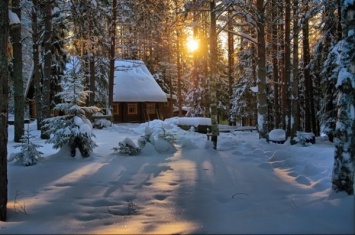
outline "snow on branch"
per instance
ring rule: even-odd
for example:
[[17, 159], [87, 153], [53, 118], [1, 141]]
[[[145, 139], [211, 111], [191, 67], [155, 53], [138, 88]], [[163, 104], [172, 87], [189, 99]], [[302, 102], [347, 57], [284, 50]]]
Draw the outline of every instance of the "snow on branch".
[[9, 9], [8, 13], [10, 24], [11, 25], [20, 24], [21, 22], [19, 18], [16, 13], [15, 13], [10, 10]]

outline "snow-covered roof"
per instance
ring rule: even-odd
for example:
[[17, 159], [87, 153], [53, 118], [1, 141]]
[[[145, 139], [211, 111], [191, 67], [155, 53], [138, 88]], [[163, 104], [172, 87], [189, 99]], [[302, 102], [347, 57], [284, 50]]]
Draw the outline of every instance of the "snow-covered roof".
[[178, 120], [177, 124], [180, 125], [188, 125], [197, 127], [197, 126], [201, 125], [205, 125], [210, 126], [211, 124], [211, 118], [199, 117], [180, 117]]
[[116, 60], [115, 63], [114, 86], [114, 90], [113, 101], [118, 102], [167, 102], [167, 98], [166, 95], [155, 80], [150, 72], [145, 65], [141, 60]]

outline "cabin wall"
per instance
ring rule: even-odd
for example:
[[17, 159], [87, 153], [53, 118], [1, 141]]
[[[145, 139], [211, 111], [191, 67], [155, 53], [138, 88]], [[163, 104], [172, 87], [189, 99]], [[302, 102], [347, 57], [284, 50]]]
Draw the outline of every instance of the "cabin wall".
[[163, 103], [159, 103], [159, 109], [163, 120], [164, 120], [173, 116], [173, 112], [172, 114], [173, 108], [173, 104], [169, 98], [168, 101]]
[[168, 102], [164, 103], [158, 102], [113, 102], [113, 119], [115, 123], [122, 123], [126, 122], [139, 123], [150, 121], [155, 119], [159, 119], [163, 120], [172, 116], [172, 112], [169, 108], [173, 106]]

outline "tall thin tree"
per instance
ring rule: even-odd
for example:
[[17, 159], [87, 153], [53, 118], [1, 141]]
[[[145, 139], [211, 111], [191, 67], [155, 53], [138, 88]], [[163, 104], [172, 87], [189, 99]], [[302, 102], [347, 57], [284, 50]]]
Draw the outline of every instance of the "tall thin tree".
[[355, 37], [354, 33], [355, 29], [355, 1], [342, 0], [342, 14], [343, 38], [341, 55], [341, 68], [338, 77], [337, 87], [338, 91], [338, 101], [337, 99], [338, 116], [335, 134], [335, 145], [334, 162], [332, 180], [332, 188], [335, 192], [344, 191], [350, 195], [354, 195], [355, 154], [355, 119], [354, 115], [355, 97]]
[[[303, 40], [302, 38], [303, 52], [303, 70], [305, 82], [305, 96], [304, 115], [305, 131], [307, 132], [311, 132], [312, 130], [311, 115], [311, 104], [313, 101], [311, 95], [311, 89], [312, 83], [309, 64], [311, 59], [310, 59], [309, 36], [309, 19], [308, 15], [304, 15], [302, 28]], [[308, 0], [304, 3], [306, 8], [306, 12], [309, 10], [308, 3], [309, 5]]]
[[[23, 78], [22, 63], [23, 65], [22, 56], [22, 49], [21, 28], [21, 24], [16, 24], [16, 27], [13, 27], [10, 32], [12, 47], [13, 45], [13, 69], [14, 93], [14, 141], [19, 143], [21, 138], [24, 133], [24, 89]], [[19, 19], [21, 19], [21, 15], [20, 0], [12, 0], [12, 11], [17, 15]]]
[[258, 122], [259, 138], [266, 138], [268, 131], [267, 124], [268, 116], [267, 118], [268, 110], [267, 98], [266, 79], [266, 75], [265, 40], [265, 13], [264, 0], [256, 0], [257, 18], [256, 22], [257, 30], [257, 40], [258, 44], [257, 47], [258, 59], [257, 63], [258, 65], [257, 78], [258, 94], [257, 92], [258, 108]]
[[4, 0], [0, 2], [0, 63], [0, 220], [5, 222], [7, 215], [7, 199], [8, 201], [7, 186], [8, 182], [7, 177], [7, 153], [8, 131], [7, 125], [8, 117], [8, 62], [7, 47], [9, 28], [8, 12], [9, 8], [8, 1]]
[[279, 8], [277, 6], [277, 0], [272, 0], [271, 3], [271, 11], [272, 11], [271, 15], [272, 19], [271, 32], [272, 57], [273, 73], [273, 85], [274, 93], [273, 108], [274, 106], [273, 113], [273, 127], [275, 128], [279, 128], [280, 126], [280, 109], [277, 107], [280, 107], [279, 102], [280, 104], [279, 91], [279, 83], [280, 85], [279, 79], [279, 75], [278, 52], [279, 54], [278, 47], [278, 37], [279, 39], [278, 33], [277, 22], [279, 22], [277, 12]]
[[216, 85], [217, 81], [217, 46], [216, 23], [216, 18], [215, 5], [216, 5], [215, 1], [211, 1], [210, 4], [210, 15], [211, 19], [210, 26], [210, 62], [210, 70], [211, 74], [210, 81], [211, 86], [210, 97], [211, 101], [210, 105], [211, 115], [211, 128], [213, 147], [215, 149], [217, 149], [217, 143], [219, 132], [217, 118], [217, 93], [216, 95], [217, 89]]
[[109, 87], [109, 108], [112, 108], [113, 106], [113, 100], [114, 72], [115, 55], [116, 39], [116, 30], [117, 10], [117, 0], [113, 0], [112, 7], [112, 12], [110, 30], [110, 36], [111, 40], [110, 51], [110, 58]]
[[[228, 23], [228, 68], [228, 79], [229, 91], [228, 89], [229, 100], [231, 100], [233, 95], [233, 89], [234, 79], [233, 75], [234, 67], [234, 52], [235, 54], [234, 45], [234, 37], [233, 33], [232, 33], [234, 29], [233, 24], [233, 17], [232, 8], [228, 10], [228, 16], [230, 19], [230, 21]], [[232, 102], [230, 102], [229, 107], [229, 113], [232, 109]], [[234, 123], [229, 119], [229, 124], [232, 125], [234, 124], [235, 126], [235, 120]]]
[[[52, 65], [52, 55], [51, 51], [52, 37], [52, 0], [46, 0], [44, 3], [44, 35], [43, 37], [44, 55], [43, 82], [42, 99], [42, 112], [41, 114], [42, 120], [50, 117], [51, 110], [50, 107], [51, 103], [50, 90], [51, 79]], [[41, 139], [49, 139], [50, 137], [45, 130], [41, 127]]]
[[285, 128], [286, 128], [287, 137], [290, 136], [291, 128], [291, 117], [290, 113], [291, 108], [290, 95], [290, 88], [291, 66], [291, 48], [290, 50], [291, 42], [290, 38], [291, 36], [291, 4], [290, 0], [285, 0], [285, 25], [284, 54], [285, 86], [285, 101], [286, 105], [285, 109], [286, 115], [285, 113], [286, 119], [286, 124]]
[[298, 142], [295, 140], [297, 133], [300, 129], [300, 118], [299, 111], [300, 107], [299, 102], [299, 60], [298, 52], [299, 46], [298, 42], [299, 40], [298, 15], [298, 0], [293, 0], [293, 41], [293, 56], [292, 61], [293, 61], [291, 84], [292, 82], [291, 115], [291, 144], [294, 144]]
[[35, 104], [35, 110], [37, 121], [37, 130], [41, 130], [42, 123], [43, 117], [42, 119], [41, 109], [42, 103], [41, 88], [41, 72], [39, 44], [40, 33], [39, 32], [39, 26], [38, 17], [39, 7], [38, 0], [32, 0], [32, 6], [31, 13], [32, 23], [31, 21], [32, 29], [32, 48], [33, 66], [32, 77], [34, 86]]

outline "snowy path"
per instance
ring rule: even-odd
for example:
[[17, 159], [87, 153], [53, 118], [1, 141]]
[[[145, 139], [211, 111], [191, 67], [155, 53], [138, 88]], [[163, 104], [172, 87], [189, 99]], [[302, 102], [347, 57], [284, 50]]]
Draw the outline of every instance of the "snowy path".
[[[176, 153], [166, 153], [149, 152], [136, 156], [124, 156], [113, 152], [112, 148], [127, 136], [136, 142], [143, 132], [138, 130], [138, 124], [132, 125], [128, 124], [106, 129], [94, 129], [98, 146], [94, 151], [94, 156], [87, 159], [73, 159], [63, 151], [58, 151], [44, 148], [46, 159], [31, 167], [9, 165], [9, 222], [1, 224], [0, 233], [58, 233], [76, 234], [80, 233], [101, 234], [180, 234], [263, 233], [281, 234], [298, 233], [347, 233], [352, 230], [353, 217], [347, 216], [353, 209], [343, 206], [349, 204], [348, 199], [337, 201], [327, 200], [326, 195], [329, 188], [329, 165], [322, 160], [329, 155], [329, 147], [322, 146], [322, 150], [310, 148], [300, 148], [305, 158], [300, 156], [289, 158], [289, 146], [261, 144], [256, 132], [221, 133], [217, 151], [206, 147], [206, 135], [180, 131]], [[26, 213], [21, 212], [21, 206], [25, 206]], [[328, 215], [328, 220], [318, 214]], [[307, 162], [317, 159], [315, 163]]]

